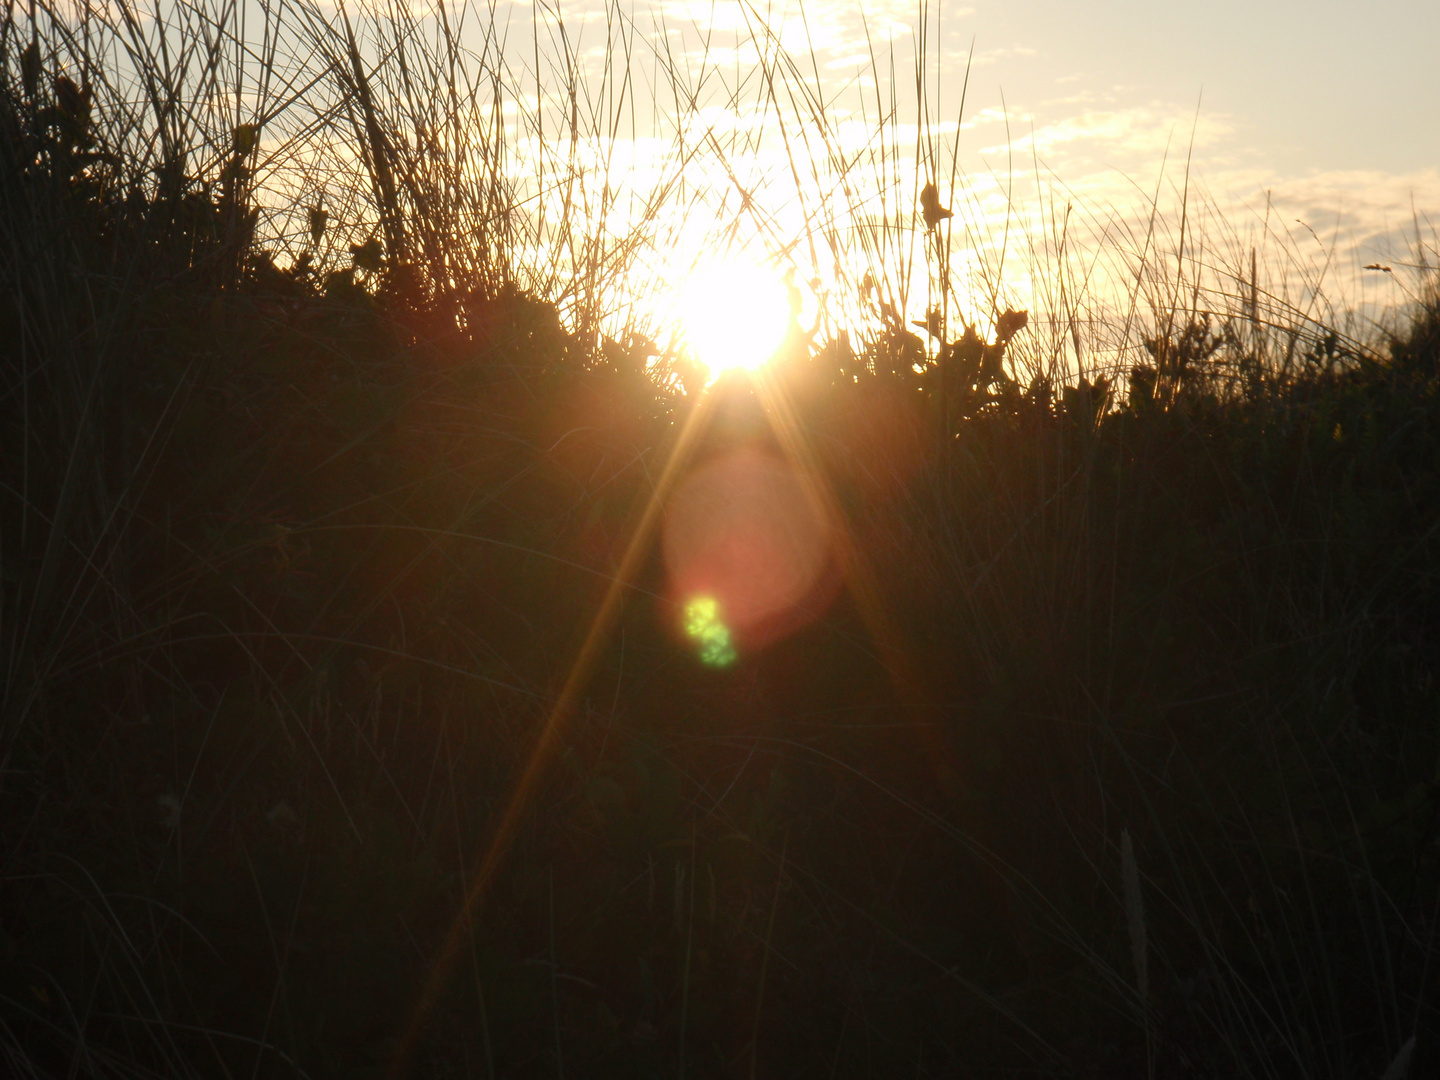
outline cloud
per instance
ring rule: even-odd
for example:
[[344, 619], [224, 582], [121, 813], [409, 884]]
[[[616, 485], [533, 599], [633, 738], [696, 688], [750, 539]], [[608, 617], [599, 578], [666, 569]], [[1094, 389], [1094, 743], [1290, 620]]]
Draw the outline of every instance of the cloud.
[[1040, 56], [1039, 51], [1032, 47], [1018, 44], [1006, 47], [991, 48], [975, 53], [972, 63], [974, 67], [990, 66], [998, 63], [1003, 60], [1025, 59], [1034, 58]]
[[[1129, 159], [1151, 157], [1158, 159], [1173, 147], [1178, 134], [1188, 145], [1192, 138], [1195, 148], [1205, 148], [1219, 143], [1233, 134], [1234, 126], [1230, 118], [1219, 114], [1202, 114], [1184, 127], [1176, 112], [1157, 104], [1120, 109], [1087, 110], [1076, 115], [1044, 124], [1018, 136], [1008, 145], [997, 144], [981, 148], [980, 154], [990, 154], [1034, 151], [1044, 155], [1082, 151], [1089, 156]], [[1027, 121], [1033, 122], [1033, 116], [1020, 107], [1010, 112], [1012, 129]]]

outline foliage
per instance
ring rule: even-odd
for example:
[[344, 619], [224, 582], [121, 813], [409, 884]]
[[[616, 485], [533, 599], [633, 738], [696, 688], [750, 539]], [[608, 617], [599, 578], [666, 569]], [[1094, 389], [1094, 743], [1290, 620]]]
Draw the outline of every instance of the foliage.
[[[348, 22], [316, 31], [361, 147], [370, 220], [307, 192], [294, 259], [264, 237], [261, 120], [186, 127], [181, 94], [158, 91], [153, 139], [141, 139], [100, 66], [70, 74], [6, 23], [0, 107], [0, 635], [6, 667], [0, 709], [0, 1051], [15, 1075], [732, 1075], [970, 1075], [1346, 1077], [1433, 1068], [1437, 1027], [1431, 972], [1440, 881], [1437, 566], [1440, 562], [1440, 301], [1431, 275], [1407, 322], [1372, 347], [1303, 319], [1263, 327], [1256, 307], [1161, 310], [1117, 369], [1069, 374], [1037, 352], [1042, 320], [1009, 308], [955, 335], [943, 302], [914, 327], [874, 280], [859, 290], [876, 319], [826, 336], [799, 327], [773, 369], [873, 578], [886, 627], [855, 586], [820, 621], [762, 653], [710, 668], [687, 657], [656, 558], [646, 563], [474, 924], [449, 935], [594, 613], [701, 390], [696, 371], [645, 327], [604, 327], [602, 259], [543, 290], [528, 276], [500, 161], [474, 204], [445, 179], [478, 174], [438, 137], [448, 117], [404, 124]], [[770, 440], [759, 399], [733, 387], [710, 440]], [[427, 1013], [416, 1010], [441, 955], [457, 940], [460, 959]], [[949, 216], [932, 190], [921, 210], [931, 238]], [[480, 221], [494, 226], [473, 249], [448, 239]]]

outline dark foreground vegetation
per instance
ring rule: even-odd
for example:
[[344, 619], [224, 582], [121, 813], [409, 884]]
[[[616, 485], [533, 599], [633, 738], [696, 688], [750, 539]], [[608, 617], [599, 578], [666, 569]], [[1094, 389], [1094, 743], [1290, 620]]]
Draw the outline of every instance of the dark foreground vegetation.
[[[121, 155], [88, 90], [10, 33], [0, 95], [0, 1071], [18, 1076], [1374, 1077], [1429, 1076], [1437, 1066], [1436, 928], [1440, 910], [1440, 306], [1430, 277], [1405, 323], [1367, 347], [1325, 327], [1262, 325], [1255, 309], [1180, 312], [1150, 324], [1143, 353], [1112, 379], [1066, 385], [1006, 358], [1032, 332], [1015, 316], [928, 353], [898, 318], [862, 341], [797, 342], [776, 368], [874, 589], [870, 606], [843, 587], [821, 619], [724, 670], [707, 669], [679, 639], [658, 555], [645, 561], [467, 931], [451, 935], [458, 912], [682, 425], [701, 395], [676, 358], [605, 338], [518, 284], [500, 257], [457, 271], [427, 247], [409, 173], [366, 156], [381, 209], [374, 244], [322, 260], [327, 217], [314, 207], [308, 257], [276, 266], [246, 192], [255, 134], [240, 126], [202, 168], [168, 144], [143, 161]], [[753, 389], [725, 384], [699, 456], [749, 441], [782, 453]]]

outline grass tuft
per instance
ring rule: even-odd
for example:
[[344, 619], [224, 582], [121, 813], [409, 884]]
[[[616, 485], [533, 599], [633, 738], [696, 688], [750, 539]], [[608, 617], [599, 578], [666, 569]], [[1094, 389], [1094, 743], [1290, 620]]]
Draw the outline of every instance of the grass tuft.
[[[1161, 176], [1137, 209], [1086, 206], [1051, 183], [967, 176], [931, 102], [924, 47], [911, 80], [877, 41], [854, 83], [835, 83], [757, 8], [742, 7], [733, 41], [642, 25], [617, 4], [585, 23], [542, 3], [522, 48], [497, 7], [113, 2], [8, 8], [0, 27], [0, 1052], [17, 1077], [243, 1076], [957, 1075], [1319, 1077], [1430, 1075], [1436, 1055], [1435, 932], [1440, 904], [1440, 595], [1440, 283], [1433, 235], [1388, 267], [1410, 304], [1381, 314], [1337, 298], [1333, 248], [1312, 257], [1268, 225], [1226, 221], [1192, 177]], [[843, 541], [793, 632], [759, 651], [724, 629], [724, 664], [695, 658], [660, 555], [632, 545], [676, 452], [706, 460], [738, 444], [804, 459], [811, 497], [843, 527]], [[707, 380], [670, 318], [676, 277], [727, 253], [786, 273], [793, 323], [759, 390]]]

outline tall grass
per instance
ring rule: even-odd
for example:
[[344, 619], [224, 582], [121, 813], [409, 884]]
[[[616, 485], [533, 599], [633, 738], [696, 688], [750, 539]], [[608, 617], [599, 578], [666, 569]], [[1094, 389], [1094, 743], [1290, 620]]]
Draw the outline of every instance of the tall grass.
[[[1137, 209], [1085, 207], [1033, 162], [993, 179], [960, 170], [956, 119], [933, 115], [923, 9], [913, 73], [877, 40], [853, 82], [832, 84], [794, 23], [737, 7], [734, 39], [696, 46], [696, 28], [641, 24], [616, 4], [582, 25], [543, 5], [523, 42], [498, 8], [189, 3], [115, 5], [9, 7], [0, 34], [1, 644], [1, 1049], [16, 1075], [895, 1075], [1422, 1075], [1435, 1054], [1436, 790], [1437, 251], [1417, 223], [1408, 310], [1377, 328], [1326, 298], [1334, 267], [1270, 225], [1227, 222], [1182, 165], [1168, 165]], [[897, 690], [863, 596], [726, 675], [689, 665], [670, 636], [661, 567], [647, 563], [474, 926], [448, 933], [587, 627], [702, 383], [668, 319], [675, 275], [716, 252], [744, 248], [792, 274], [798, 322], [774, 369], [915, 678]], [[762, 401], [730, 389], [703, 449], [767, 436]], [[431, 1008], [416, 1012], [448, 939], [463, 947]]]

